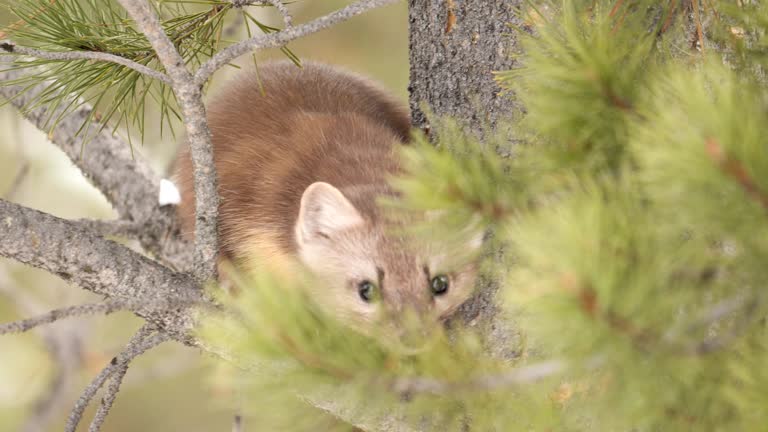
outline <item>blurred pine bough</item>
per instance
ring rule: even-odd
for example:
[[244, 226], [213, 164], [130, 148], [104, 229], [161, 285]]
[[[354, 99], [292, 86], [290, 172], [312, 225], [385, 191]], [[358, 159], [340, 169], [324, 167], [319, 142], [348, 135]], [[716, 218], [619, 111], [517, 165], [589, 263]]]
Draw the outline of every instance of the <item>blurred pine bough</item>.
[[[403, 206], [416, 211], [449, 210], [440, 224], [446, 239], [470, 220], [482, 219], [506, 251], [504, 258], [487, 264], [487, 272], [503, 281], [501, 296], [525, 335], [520, 357], [509, 362], [484, 355], [481, 336], [465, 328], [449, 336], [439, 331], [418, 353], [403, 353], [335, 322], [295, 290], [267, 273], [245, 282], [238, 298], [219, 297], [236, 314], [204, 318], [203, 337], [248, 366], [232, 375], [245, 399], [246, 414], [282, 430], [315, 430], [319, 426], [349, 428], [328, 419], [301, 399], [343, 401], [353, 407], [354, 416], [399, 418], [414, 430], [499, 431], [528, 430], [763, 430], [768, 424], [768, 329], [765, 282], [768, 276], [768, 147], [765, 137], [768, 97], [764, 71], [768, 10], [751, 2], [623, 2], [528, 3], [521, 68], [498, 73], [498, 82], [522, 100], [527, 112], [510, 125], [516, 136], [490, 133], [482, 144], [451, 121], [436, 119], [437, 148], [421, 137], [403, 154], [409, 174], [395, 183], [404, 194]], [[696, 6], [690, 21], [677, 9]]]

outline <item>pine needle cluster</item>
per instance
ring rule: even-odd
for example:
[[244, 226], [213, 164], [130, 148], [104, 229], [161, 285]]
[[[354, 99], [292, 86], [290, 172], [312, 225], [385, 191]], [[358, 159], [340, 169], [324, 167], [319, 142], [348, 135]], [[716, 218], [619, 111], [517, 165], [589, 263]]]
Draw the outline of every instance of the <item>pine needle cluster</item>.
[[[768, 144], [765, 139], [768, 97], [763, 71], [768, 11], [757, 3], [701, 2], [690, 22], [673, 1], [529, 3], [521, 13], [524, 19], [522, 67], [498, 74], [498, 81], [524, 103], [527, 112], [513, 123], [514, 137], [490, 133], [482, 143], [451, 120], [435, 119], [436, 146], [421, 136], [402, 155], [409, 174], [394, 181], [404, 198], [394, 205], [400, 210], [437, 213], [425, 233], [451, 238], [469, 223], [483, 223], [505, 247], [505, 257], [489, 266], [504, 283], [499, 296], [525, 334], [524, 356], [515, 361], [501, 361], [484, 354], [482, 336], [463, 328], [450, 338], [441, 329], [417, 352], [394, 349], [376, 335], [361, 335], [321, 311], [295, 286], [266, 274], [242, 283], [238, 296], [220, 300], [237, 313], [227, 318], [206, 318], [205, 338], [252, 365], [238, 375], [250, 408], [280, 395], [309, 399], [303, 410], [329, 400], [352, 408], [351, 419], [386, 414], [418, 430], [512, 431], [517, 430], [764, 430], [768, 422], [768, 297]], [[277, 418], [296, 419], [297, 405], [274, 405], [268, 410]], [[559, 365], [536, 379], [511, 379], [543, 366]], [[703, 21], [708, 32], [697, 31]]]
[[[131, 139], [131, 130], [137, 131], [143, 140], [147, 122], [146, 116], [158, 110], [161, 136], [166, 129], [173, 133], [173, 126], [181, 119], [172, 90], [168, 85], [125, 66], [110, 62], [87, 59], [66, 59], [32, 58], [23, 56], [9, 68], [33, 71], [16, 80], [3, 81], [3, 85], [22, 85], [29, 89], [44, 84], [44, 90], [27, 105], [27, 111], [43, 105], [48, 107], [47, 127], [53, 129], [59, 120], [85, 103], [95, 108], [83, 122], [80, 132], [86, 137], [110, 126], [115, 131], [122, 127]], [[7, 5], [17, 21], [2, 33], [19, 45], [55, 53], [85, 52], [112, 54], [159, 71], [163, 70], [150, 43], [129, 18], [123, 8], [114, 0], [23, 0]], [[256, 30], [267, 33], [279, 30], [260, 21], [245, 7], [236, 6], [234, 2], [219, 0], [162, 0], [155, 3], [164, 29], [188, 66], [195, 67], [230, 43], [224, 27], [242, 20], [249, 36]], [[294, 62], [299, 61], [288, 48], [282, 49]], [[253, 2], [255, 7], [265, 6], [259, 2]], [[99, 130], [90, 130], [95, 125]]]

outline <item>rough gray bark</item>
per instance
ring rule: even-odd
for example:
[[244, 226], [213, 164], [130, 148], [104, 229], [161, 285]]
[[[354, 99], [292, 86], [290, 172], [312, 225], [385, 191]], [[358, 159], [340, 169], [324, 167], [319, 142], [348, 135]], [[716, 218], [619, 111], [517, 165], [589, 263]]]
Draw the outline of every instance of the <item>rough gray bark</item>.
[[121, 299], [126, 301], [130, 310], [154, 324], [177, 340], [192, 343], [189, 331], [192, 327], [192, 318], [181, 309], [202, 301], [203, 295], [200, 286], [188, 275], [175, 272], [119, 244], [103, 238], [73, 222], [2, 200], [0, 200], [0, 240], [0, 256], [9, 258], [56, 275], [68, 282], [110, 299]]
[[[187, 245], [180, 236], [174, 208], [170, 206], [161, 207], [158, 203], [160, 178], [140, 154], [132, 154], [130, 146], [107, 130], [94, 134], [87, 144], [87, 151], [83, 151], [85, 145], [84, 136], [76, 134], [83, 121], [91, 116], [93, 108], [89, 104], [84, 104], [60, 120], [49, 134], [49, 138], [71, 159], [93, 186], [97, 188], [114, 207], [121, 222], [102, 222], [103, 228], [109, 228], [111, 223], [131, 223], [137, 225], [133, 231], [143, 247], [156, 256], [179, 267], [192, 260]], [[23, 85], [2, 85], [0, 89], [0, 97], [8, 99], [12, 105], [22, 110], [24, 117], [38, 128], [47, 132], [46, 122], [52, 115], [55, 119], [60, 112], [51, 113], [44, 106], [29, 110], [23, 110], [44, 89], [40, 86], [24, 91]], [[9, 69], [0, 71], [0, 81], [12, 81], [34, 71]], [[0, 69], [6, 69], [14, 59], [11, 55], [0, 55]]]
[[[507, 70], [515, 66], [512, 56], [517, 47], [517, 36], [510, 25], [520, 28], [523, 24], [518, 18], [523, 0], [409, 0], [410, 66], [410, 103], [414, 125], [426, 131], [431, 130], [421, 106], [426, 105], [433, 114], [439, 116], [450, 116], [463, 123], [478, 136], [483, 136], [483, 128], [494, 128], [498, 122], [517, 108], [515, 100], [509, 95], [500, 95], [501, 89], [494, 80], [493, 72]], [[458, 319], [476, 325], [483, 325], [489, 341], [489, 349], [495, 354], [506, 358], [517, 357], [516, 343], [517, 335], [512, 324], [498, 317], [498, 309], [494, 300], [497, 281], [482, 281], [478, 294], [459, 310]]]
[[511, 69], [514, 65], [511, 54], [517, 45], [517, 38], [509, 23], [521, 28], [518, 11], [524, 2], [520, 0], [409, 0], [410, 68], [410, 102], [414, 125], [422, 129], [428, 126], [421, 104], [425, 103], [435, 114], [451, 116], [465, 123], [474, 131], [479, 131], [484, 124], [495, 126], [498, 119], [502, 118], [512, 110], [515, 104], [513, 99], [499, 94], [501, 90], [493, 80], [493, 72]]
[[218, 213], [219, 199], [217, 191], [217, 178], [211, 143], [211, 134], [208, 126], [205, 107], [202, 98], [202, 86], [194, 83], [193, 74], [186, 65], [177, 48], [166, 33], [154, 6], [147, 0], [118, 0], [151, 44], [170, 79], [171, 86], [182, 114], [194, 170], [194, 187], [196, 199], [195, 238], [195, 253], [192, 273], [201, 284], [216, 277], [216, 259], [218, 251]]

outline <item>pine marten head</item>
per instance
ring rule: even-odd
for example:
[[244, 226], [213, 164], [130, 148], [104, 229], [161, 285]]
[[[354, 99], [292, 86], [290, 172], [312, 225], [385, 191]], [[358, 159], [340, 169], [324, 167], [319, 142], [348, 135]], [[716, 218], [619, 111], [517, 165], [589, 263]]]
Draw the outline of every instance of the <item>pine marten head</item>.
[[[301, 199], [299, 215], [295, 227], [295, 236], [299, 260], [321, 281], [321, 292], [315, 296], [344, 322], [360, 323], [364, 330], [371, 325], [391, 327], [396, 330], [404, 330], [396, 323], [409, 311], [426, 324], [446, 318], [471, 296], [475, 284], [476, 263], [452, 259], [460, 253], [449, 250], [439, 250], [439, 246], [414, 241], [400, 234], [403, 230], [393, 229], [393, 222], [384, 218], [371, 218], [368, 212], [361, 212], [340, 190], [328, 183], [315, 182], [306, 189]], [[464, 246], [463, 253], [468, 248], [476, 250], [480, 245], [482, 236], [474, 236]]]

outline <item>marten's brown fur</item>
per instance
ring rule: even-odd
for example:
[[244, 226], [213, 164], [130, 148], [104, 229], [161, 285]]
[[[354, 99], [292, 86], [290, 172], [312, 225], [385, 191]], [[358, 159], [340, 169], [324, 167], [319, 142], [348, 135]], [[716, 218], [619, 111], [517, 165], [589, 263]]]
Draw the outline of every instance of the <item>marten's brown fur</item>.
[[[208, 119], [212, 134], [220, 197], [219, 230], [222, 257], [249, 268], [264, 260], [300, 262], [333, 287], [320, 294], [341, 315], [353, 320], [374, 321], [377, 308], [362, 300], [358, 291], [361, 281], [373, 280], [387, 309], [396, 311], [407, 305], [424, 312], [434, 309], [437, 315], [443, 316], [464, 301], [472, 290], [473, 269], [440, 269], [446, 253], [434, 254], [426, 248], [415, 248], [386, 230], [376, 205], [376, 197], [389, 193], [386, 177], [399, 170], [395, 148], [407, 141], [410, 133], [410, 121], [406, 108], [378, 86], [359, 76], [324, 65], [309, 62], [300, 69], [287, 61], [260, 66], [258, 77], [255, 71], [240, 72], [209, 105]], [[185, 232], [194, 233], [194, 198], [192, 168], [187, 149], [182, 149], [176, 165], [176, 181], [183, 197], [179, 210]], [[430, 291], [430, 277], [436, 273], [450, 275], [450, 291], [437, 300]]]

